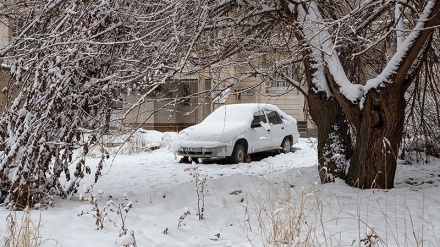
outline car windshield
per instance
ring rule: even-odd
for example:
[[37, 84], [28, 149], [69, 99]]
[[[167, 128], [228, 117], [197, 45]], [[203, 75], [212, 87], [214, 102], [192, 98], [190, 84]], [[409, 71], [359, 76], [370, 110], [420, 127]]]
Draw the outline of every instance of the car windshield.
[[217, 109], [208, 116], [203, 122], [246, 122], [251, 123], [253, 116], [254, 111], [253, 108], [255, 107], [246, 107], [245, 105], [241, 106], [225, 105], [227, 106], [222, 106]]

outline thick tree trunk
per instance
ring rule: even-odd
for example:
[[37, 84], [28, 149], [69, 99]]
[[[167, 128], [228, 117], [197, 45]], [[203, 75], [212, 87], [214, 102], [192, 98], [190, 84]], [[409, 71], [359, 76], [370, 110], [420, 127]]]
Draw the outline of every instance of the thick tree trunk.
[[353, 154], [348, 171], [346, 182], [350, 185], [364, 189], [375, 188], [388, 189], [393, 188], [395, 173], [397, 165], [397, 156], [398, 150], [402, 136], [404, 121], [405, 100], [400, 92], [389, 88], [383, 88], [380, 92], [374, 91], [369, 93], [367, 96], [363, 113], [359, 126], [356, 126], [356, 142]]
[[348, 162], [352, 154], [352, 145], [348, 122], [339, 105], [335, 99], [328, 99], [324, 93], [317, 94], [313, 92], [309, 92], [308, 97], [309, 112], [318, 129], [318, 166], [321, 183], [334, 182], [335, 178], [339, 178], [344, 179]]
[[[439, 22], [440, 18], [440, 1], [426, 1], [424, 10], [420, 15], [422, 26], [417, 25], [411, 41], [404, 46], [393, 57], [390, 61], [390, 66], [384, 66], [384, 73], [377, 77], [382, 80], [381, 76], [387, 76], [377, 91], [370, 87], [365, 87], [366, 91], [360, 89], [360, 97], [367, 93], [365, 102], [357, 102], [360, 98], [347, 97], [345, 85], [345, 81], [339, 74], [344, 73], [338, 66], [339, 61], [353, 62], [351, 56], [353, 49], [349, 49], [345, 52], [326, 49], [325, 40], [322, 36], [332, 37], [323, 26], [323, 22], [317, 26], [298, 24], [305, 20], [313, 20], [317, 23], [325, 19], [321, 15], [319, 8], [327, 6], [316, 4], [313, 0], [310, 5], [304, 3], [295, 5], [292, 1], [281, 1], [282, 6], [288, 18], [299, 29], [294, 33], [299, 41], [304, 41], [309, 49], [304, 51], [304, 62], [309, 93], [308, 98], [309, 110], [319, 132], [318, 139], [319, 171], [322, 182], [327, 182], [333, 178], [325, 173], [336, 174], [344, 170], [340, 163], [331, 161], [334, 157], [342, 154], [332, 149], [340, 144], [344, 148], [351, 147], [348, 120], [353, 127], [356, 143], [351, 157], [351, 150], [343, 149], [347, 154], [344, 159], [351, 159], [349, 168], [345, 179], [348, 184], [361, 188], [392, 188], [394, 184], [394, 178], [397, 165], [397, 154], [403, 131], [405, 102], [404, 98], [405, 92], [420, 68], [421, 55], [426, 54], [427, 43]], [[364, 69], [360, 63], [353, 66], [366, 74], [354, 75], [360, 82], [370, 77], [371, 72], [368, 67]], [[325, 90], [328, 85], [333, 98], [325, 98], [325, 92], [318, 93], [314, 91]], [[340, 66], [352, 71], [350, 64], [343, 66], [343, 62]], [[338, 82], [333, 79], [334, 75], [339, 75], [337, 79], [342, 79]], [[326, 63], [333, 65], [326, 68]], [[340, 142], [335, 141], [338, 135]], [[391, 68], [394, 72], [389, 74]], [[402, 58], [402, 50], [405, 56]], [[360, 110], [361, 105], [364, 109]]]

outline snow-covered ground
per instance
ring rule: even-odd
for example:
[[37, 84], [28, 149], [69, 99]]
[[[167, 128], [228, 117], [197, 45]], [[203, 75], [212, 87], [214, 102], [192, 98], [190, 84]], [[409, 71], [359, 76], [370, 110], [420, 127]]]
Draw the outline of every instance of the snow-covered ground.
[[[42, 239], [47, 240], [43, 246], [91, 246], [96, 247], [121, 246], [130, 242], [130, 237], [118, 238], [122, 225], [133, 233], [137, 246], [296, 246], [367, 246], [368, 241], [372, 241], [373, 246], [440, 246], [440, 160], [418, 165], [399, 165], [394, 190], [361, 190], [349, 187], [341, 181], [324, 185], [320, 185], [317, 170], [316, 140], [300, 139], [293, 153], [257, 157], [250, 163], [231, 165], [221, 161], [202, 164], [180, 164], [167, 148], [129, 155], [120, 155], [106, 164], [102, 177], [97, 184], [93, 184], [94, 177], [90, 176], [84, 180], [82, 190], [92, 189], [90, 194], [80, 190], [82, 197], [86, 199], [93, 195], [96, 199], [97, 208], [108, 213], [102, 223], [103, 229], [96, 230], [96, 211], [88, 200], [80, 200], [80, 194], [67, 200], [55, 199], [55, 206], [31, 211], [32, 223], [42, 223], [39, 229]], [[12, 212], [3, 207], [0, 211], [0, 236], [5, 236], [7, 231], [7, 219], [10, 214], [20, 219], [23, 212]], [[87, 162], [92, 169], [99, 160], [91, 158]], [[130, 201], [133, 208], [125, 207]], [[203, 208], [203, 220], [199, 214]], [[122, 217], [116, 213], [122, 211]]]

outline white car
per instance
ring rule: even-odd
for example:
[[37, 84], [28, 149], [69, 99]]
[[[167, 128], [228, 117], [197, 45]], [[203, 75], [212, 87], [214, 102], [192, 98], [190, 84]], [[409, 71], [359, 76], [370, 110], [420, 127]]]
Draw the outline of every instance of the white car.
[[183, 157], [181, 161], [186, 162], [200, 158], [225, 157], [229, 158], [231, 163], [236, 163], [245, 162], [249, 154], [265, 151], [278, 149], [284, 152], [290, 152], [293, 144], [297, 143], [299, 138], [299, 133], [297, 129], [297, 123], [294, 118], [286, 114], [274, 105], [268, 104], [232, 104], [230, 105], [223, 105], [214, 111], [199, 124], [189, 127], [179, 132], [171, 146], [172, 151], [178, 155]]

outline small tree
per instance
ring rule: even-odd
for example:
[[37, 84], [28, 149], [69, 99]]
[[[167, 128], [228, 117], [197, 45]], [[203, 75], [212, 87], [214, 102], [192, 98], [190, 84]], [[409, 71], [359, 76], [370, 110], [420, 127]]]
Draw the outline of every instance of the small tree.
[[[122, 95], [137, 89], [143, 93], [137, 104], [141, 103], [162, 84], [183, 67], [195, 40], [196, 26], [186, 26], [179, 18], [185, 18], [189, 22], [197, 23], [201, 17], [199, 7], [180, 9], [181, 2], [155, 1], [146, 3], [135, 1], [78, 1], [62, 0], [60, 1], [14, 1], [13, 5], [3, 5], [2, 10], [12, 23], [17, 24], [16, 35], [10, 43], [0, 53], [4, 65], [9, 66], [13, 79], [7, 89], [19, 88], [19, 94], [10, 107], [3, 112], [0, 118], [0, 141], [4, 149], [0, 165], [0, 202], [10, 202], [11, 206], [18, 209], [23, 209], [28, 205], [32, 206], [53, 195], [64, 197], [77, 191], [80, 180], [92, 170], [87, 166], [84, 158], [93, 144], [100, 141], [101, 136], [107, 132], [112, 104]], [[96, 170], [95, 181], [99, 178], [105, 158], [104, 154]], [[76, 161], [72, 158], [73, 151], [81, 148], [83, 157]], [[64, 187], [59, 181], [62, 175], [71, 183]], [[69, 170], [71, 165], [76, 166], [73, 175]]]

